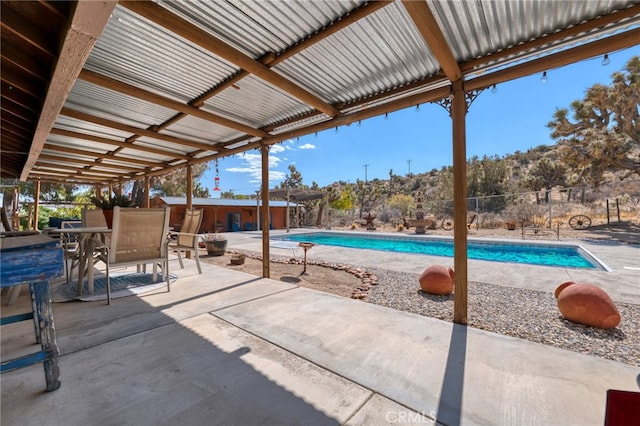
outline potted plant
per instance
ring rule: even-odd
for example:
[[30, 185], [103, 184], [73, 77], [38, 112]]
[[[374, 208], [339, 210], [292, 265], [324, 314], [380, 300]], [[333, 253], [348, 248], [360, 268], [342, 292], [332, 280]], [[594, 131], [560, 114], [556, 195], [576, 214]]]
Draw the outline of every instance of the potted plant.
[[206, 233], [204, 239], [205, 237], [205, 247], [209, 255], [214, 256], [221, 256], [225, 253], [227, 245], [227, 240], [225, 236], [221, 234], [217, 233]]
[[113, 209], [115, 206], [126, 207], [131, 207], [136, 206], [134, 202], [128, 198], [120, 195], [115, 194], [114, 196], [110, 198], [105, 196], [96, 197], [96, 196], [91, 197], [91, 201], [98, 209], [102, 209], [104, 215], [107, 222], [107, 226], [110, 228], [112, 227], [113, 215]]

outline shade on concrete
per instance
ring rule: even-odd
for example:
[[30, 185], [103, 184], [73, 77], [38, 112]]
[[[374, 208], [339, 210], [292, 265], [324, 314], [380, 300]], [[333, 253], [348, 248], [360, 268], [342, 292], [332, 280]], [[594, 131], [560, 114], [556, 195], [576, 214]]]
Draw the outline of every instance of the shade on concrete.
[[[172, 259], [171, 270], [179, 275], [170, 293], [160, 290], [143, 296], [117, 299], [109, 307], [102, 302], [54, 304], [54, 311], [61, 356], [60, 361], [62, 388], [46, 394], [41, 365], [2, 375], [2, 424], [78, 424], [257, 424], [346, 424], [353, 425], [398, 424], [400, 418], [412, 420], [408, 424], [432, 424], [436, 417], [441, 424], [545, 424], [582, 425], [603, 423], [607, 388], [637, 391], [640, 368], [369, 304], [205, 264], [202, 276], [196, 273], [194, 261], [187, 261], [184, 271]], [[3, 327], [2, 354], [24, 350], [33, 339], [29, 324]], [[16, 306], [3, 307], [3, 316], [28, 307], [24, 293]], [[244, 234], [244, 240], [230, 241], [230, 246], [244, 246], [257, 240]]]

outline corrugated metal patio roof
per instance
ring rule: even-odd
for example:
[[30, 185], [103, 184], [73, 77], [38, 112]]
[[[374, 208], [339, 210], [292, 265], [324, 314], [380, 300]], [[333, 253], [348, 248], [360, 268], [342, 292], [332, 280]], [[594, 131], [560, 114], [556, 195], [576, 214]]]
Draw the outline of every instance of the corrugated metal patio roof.
[[505, 0], [368, 2], [367, 1], [153, 1], [90, 2], [2, 1], [2, 177], [61, 182], [115, 184], [226, 156], [423, 103], [443, 100], [450, 95], [452, 81], [464, 79], [466, 91], [474, 92], [505, 81], [639, 44], [640, 2], [624, 0], [563, 1], [547, 0], [520, 2]]

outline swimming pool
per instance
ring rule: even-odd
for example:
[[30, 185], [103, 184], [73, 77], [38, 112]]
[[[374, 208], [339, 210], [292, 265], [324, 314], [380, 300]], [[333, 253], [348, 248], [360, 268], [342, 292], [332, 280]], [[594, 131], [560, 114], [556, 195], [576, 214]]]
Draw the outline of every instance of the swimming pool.
[[[593, 255], [577, 245], [543, 244], [536, 244], [513, 241], [484, 241], [468, 240], [468, 259], [529, 264], [547, 266], [587, 269], [608, 270], [608, 268]], [[376, 250], [450, 257], [454, 255], [453, 239], [437, 238], [426, 236], [406, 236], [400, 237], [377, 234], [372, 235], [332, 232], [315, 232], [290, 235], [281, 239], [300, 242], [304, 241], [319, 244], [352, 248]]]

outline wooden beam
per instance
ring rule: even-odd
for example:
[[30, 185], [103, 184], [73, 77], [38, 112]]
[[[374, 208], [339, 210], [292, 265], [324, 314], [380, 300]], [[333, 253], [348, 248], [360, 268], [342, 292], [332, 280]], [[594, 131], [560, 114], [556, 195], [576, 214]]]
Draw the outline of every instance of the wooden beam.
[[640, 29], [635, 29], [619, 34], [615, 35], [586, 44], [579, 46], [538, 59], [517, 65], [469, 80], [465, 83], [465, 87], [468, 91], [480, 89], [488, 87], [492, 85], [512, 80], [533, 74], [572, 64], [585, 59], [611, 52], [635, 46], [640, 44]]
[[38, 231], [38, 225], [39, 205], [39, 201], [41, 193], [41, 184], [40, 180], [36, 180], [34, 199], [35, 203], [34, 202], [34, 207], [33, 230]]
[[191, 106], [142, 89], [89, 70], [84, 70], [80, 73], [79, 78], [97, 85], [135, 97], [154, 104], [181, 112], [185, 114], [194, 116], [213, 123], [259, 137], [265, 137], [269, 135], [268, 133], [251, 127], [216, 115]]
[[100, 117], [94, 116], [90, 114], [65, 107], [61, 109], [60, 114], [66, 116], [93, 123], [134, 134], [139, 135], [172, 143], [200, 149], [207, 151], [217, 151], [215, 144], [209, 144], [191, 140], [180, 138], [146, 129], [128, 125]]
[[121, 148], [156, 154], [184, 160], [188, 160], [192, 157], [176, 153], [173, 151], [166, 150], [129, 143], [98, 136], [76, 132], [57, 128], [53, 128], [50, 133], [69, 137], [81, 140], [91, 141], [114, 146]]
[[[95, 160], [83, 160], [75, 158], [70, 158], [66, 156], [59, 156], [43, 153], [38, 160], [53, 161], [60, 163], [66, 163], [77, 164], [84, 167], [89, 166], [94, 166], [99, 169], [100, 168], [108, 170], [119, 170], [123, 171], [114, 173], [122, 173], [126, 172], [135, 173], [144, 172], [145, 168], [125, 166], [125, 165], [105, 163], [104, 161], [97, 164]], [[44, 150], [49, 150], [58, 151], [56, 145], [52, 148], [45, 144]], [[101, 170], [96, 170], [96, 172], [101, 172]], [[77, 165], [74, 169], [78, 169]], [[39, 161], [36, 166], [40, 164]]]
[[453, 96], [451, 110], [453, 133], [453, 152], [454, 228], [454, 288], [454, 322], [460, 324], [467, 324], [467, 295], [468, 291], [467, 272], [468, 265], [467, 242], [467, 210], [466, 187], [466, 111], [467, 107], [465, 90], [463, 80], [453, 81]]
[[402, 3], [420, 32], [423, 38], [437, 59], [444, 73], [450, 81], [456, 81], [462, 78], [463, 74], [441, 30], [426, 1], [422, 0], [418, 1], [414, 0], [403, 0]]
[[[595, 30], [617, 23], [626, 19], [630, 19], [640, 14], [640, 4], [636, 4], [621, 10], [571, 27], [530, 41], [525, 42], [509, 48], [475, 59], [465, 62], [460, 65], [462, 70], [466, 74], [470, 73], [477, 69], [482, 69], [485, 65], [499, 63], [501, 59], [516, 57], [527, 52], [533, 52], [545, 46], [549, 46], [580, 35], [581, 34], [588, 34]], [[609, 53], [619, 49], [612, 48]]]
[[331, 117], [340, 116], [340, 111], [328, 104], [318, 97], [277, 73], [258, 61], [248, 56], [205, 31], [194, 26], [184, 19], [151, 2], [145, 2], [125, 0], [119, 2], [120, 5], [173, 32], [224, 59], [255, 75], [265, 81], [281, 89], [305, 103], [323, 112]]
[[[193, 209], [193, 172], [191, 164], [187, 164], [186, 167], [186, 209]], [[189, 253], [191, 252], [186, 252]]]
[[92, 49], [107, 23], [118, 1], [103, 0], [101, 1], [81, 1], [76, 3], [73, 15], [59, 54], [49, 87], [35, 132], [28, 157], [20, 177], [20, 181], [26, 181], [29, 176], [29, 172], [36, 162], [48, 135], [56, 119]]
[[270, 237], [269, 226], [269, 218], [270, 220], [269, 210], [269, 146], [263, 145], [260, 147], [261, 155], [262, 178], [261, 185], [261, 199], [262, 203], [261, 216], [262, 236], [263, 278], [270, 278], [270, 252], [269, 241]]
[[332, 35], [348, 27], [361, 19], [370, 15], [389, 4], [393, 3], [393, 1], [381, 0], [377, 1], [372, 1], [363, 5], [362, 6], [328, 25], [307, 38], [297, 43], [274, 58], [274, 59], [267, 64], [272, 67], [284, 61]]
[[151, 187], [150, 180], [149, 176], [145, 175], [144, 180], [144, 186], [145, 190], [144, 195], [144, 200], [143, 207], [145, 208], [149, 208], [150, 206], [150, 189]]
[[47, 145], [47, 149], [55, 150], [57, 152], [63, 152], [94, 158], [107, 159], [118, 162], [122, 162], [128, 164], [137, 164], [148, 167], [162, 167], [168, 165], [165, 163], [161, 163], [148, 161], [136, 158], [127, 158], [117, 157], [110, 154], [104, 154], [91, 151], [74, 148], [55, 145], [51, 146]]

